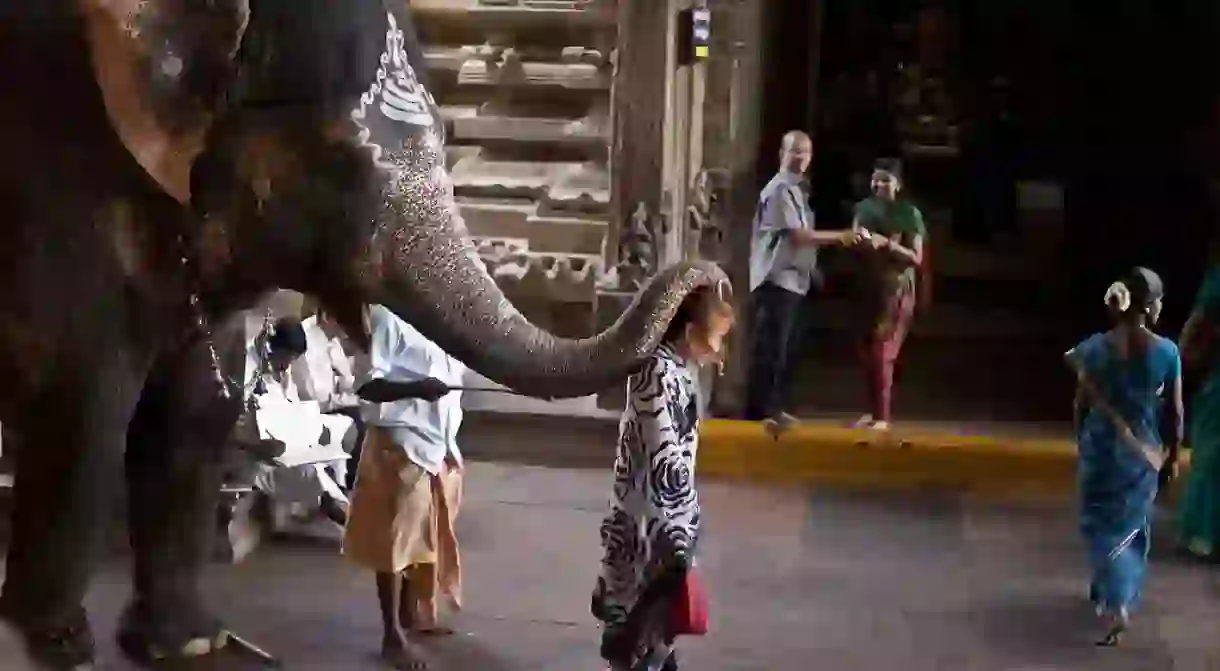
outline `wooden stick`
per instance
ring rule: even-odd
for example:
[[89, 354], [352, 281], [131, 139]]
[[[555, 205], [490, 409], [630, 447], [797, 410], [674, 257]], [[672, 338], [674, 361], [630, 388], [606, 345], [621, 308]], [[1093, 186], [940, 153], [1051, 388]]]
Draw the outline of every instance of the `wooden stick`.
[[450, 391], [470, 392], [495, 393], [526, 397], [530, 397], [529, 395], [506, 388], [473, 387], [465, 386], [449, 386]]
[[235, 633], [228, 631], [228, 638], [243, 652], [257, 658], [265, 665], [269, 668], [280, 668], [280, 661], [263, 649], [248, 640], [241, 637]]

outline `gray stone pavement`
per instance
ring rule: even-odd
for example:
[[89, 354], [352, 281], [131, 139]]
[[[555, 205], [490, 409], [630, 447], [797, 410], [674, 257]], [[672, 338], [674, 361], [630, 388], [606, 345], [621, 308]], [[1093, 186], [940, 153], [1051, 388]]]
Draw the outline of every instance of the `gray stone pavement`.
[[[1143, 671], [1220, 669], [1220, 569], [1181, 563], [1162, 550], [1152, 570], [1146, 601], [1123, 649], [1093, 648], [1085, 575], [1070, 503], [989, 503], [941, 493], [849, 493], [702, 482], [706, 530], [701, 562], [712, 597], [713, 632], [706, 638], [681, 641], [683, 668], [701, 671], [863, 670], [1084, 671], [1095, 669]], [[598, 633], [588, 614], [588, 597], [599, 556], [597, 531], [609, 482], [609, 472], [472, 464], [460, 528], [466, 577], [466, 610], [455, 619], [464, 634], [434, 646], [435, 669], [482, 671], [593, 671], [600, 668], [595, 652]], [[331, 541], [266, 545], [242, 566], [217, 568], [210, 579], [215, 604], [235, 629], [281, 655], [288, 670], [374, 669], [379, 630], [371, 578], [343, 562]], [[105, 652], [102, 669], [126, 670], [110, 642], [115, 617], [129, 590], [122, 562], [102, 569], [88, 601]], [[0, 638], [0, 669], [23, 669], [10, 638]], [[228, 662], [207, 668], [256, 668]]]

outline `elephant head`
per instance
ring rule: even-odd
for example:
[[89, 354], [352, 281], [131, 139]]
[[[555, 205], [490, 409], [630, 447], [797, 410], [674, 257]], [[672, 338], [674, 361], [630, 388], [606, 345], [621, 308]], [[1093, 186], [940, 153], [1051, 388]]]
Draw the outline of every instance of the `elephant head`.
[[289, 288], [314, 295], [352, 331], [363, 334], [359, 317], [363, 304], [382, 303], [471, 368], [522, 393], [546, 397], [578, 396], [601, 390], [633, 371], [658, 343], [684, 296], [700, 286], [728, 281], [713, 263], [683, 263], [660, 272], [640, 293], [622, 317], [602, 334], [579, 340], [560, 339], [528, 322], [493, 283], [467, 239], [445, 167], [443, 130], [432, 98], [418, 75], [425, 68], [405, 0], [85, 0], [96, 69], [112, 123], [130, 151], [167, 192], [192, 206], [205, 283], [215, 295], [242, 289]]

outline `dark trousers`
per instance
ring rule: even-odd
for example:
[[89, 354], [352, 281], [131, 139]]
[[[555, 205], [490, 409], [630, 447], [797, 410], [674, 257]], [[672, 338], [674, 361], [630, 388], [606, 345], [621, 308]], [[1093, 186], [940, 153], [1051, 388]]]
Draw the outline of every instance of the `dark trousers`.
[[777, 417], [783, 410], [788, 398], [794, 366], [797, 362], [805, 325], [805, 296], [787, 290], [770, 283], [764, 283], [752, 292], [750, 298], [751, 336], [752, 346], [746, 419], [754, 421]]
[[355, 481], [358, 470], [358, 466], [365, 434], [367, 428], [361, 416], [360, 408], [356, 405], [333, 410], [326, 414], [344, 415], [352, 419], [357, 433], [354, 446], [347, 467], [346, 483], [341, 483], [350, 491], [354, 490]]

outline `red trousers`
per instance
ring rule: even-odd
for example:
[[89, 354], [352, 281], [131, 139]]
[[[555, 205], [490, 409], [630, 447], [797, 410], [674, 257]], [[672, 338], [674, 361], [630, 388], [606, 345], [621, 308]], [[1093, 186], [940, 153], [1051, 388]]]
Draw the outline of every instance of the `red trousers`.
[[912, 292], [903, 292], [887, 302], [884, 312], [877, 321], [876, 325], [862, 340], [859, 347], [862, 365], [866, 379], [867, 401], [870, 413], [875, 421], [890, 421], [893, 381], [895, 366], [914, 314], [915, 296]]

